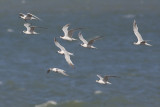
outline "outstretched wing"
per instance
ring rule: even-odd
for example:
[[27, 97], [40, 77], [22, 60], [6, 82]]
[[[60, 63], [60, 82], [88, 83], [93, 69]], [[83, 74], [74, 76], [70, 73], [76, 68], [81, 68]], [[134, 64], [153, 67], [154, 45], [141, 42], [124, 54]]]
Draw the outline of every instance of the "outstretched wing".
[[29, 23], [24, 23], [24, 25], [27, 29], [27, 31], [30, 31], [31, 29], [30, 25], [32, 24]]
[[77, 30], [85, 29], [83, 28], [74, 28], [76, 29], [72, 29], [68, 31], [68, 36], [71, 37], [72, 37], [74, 32]]
[[40, 18], [30, 13], [27, 13], [27, 16], [30, 17], [34, 17], [35, 19], [42, 20]]
[[19, 17], [20, 16], [24, 17], [26, 15], [22, 13], [19, 13]]
[[104, 80], [102, 79], [104, 78], [99, 75], [96, 76], [99, 77], [100, 80]]
[[62, 30], [63, 30], [65, 36], [68, 35], [68, 29], [70, 24], [65, 24], [67, 25], [63, 26]]
[[59, 43], [56, 39], [55, 37], [54, 40], [55, 45], [63, 51], [66, 51], [65, 48], [61, 45]]
[[64, 56], [67, 62], [70, 66], [72, 66], [73, 69], [74, 67], [74, 65], [70, 58], [70, 56], [67, 51], [64, 51]]
[[94, 41], [99, 39], [103, 37], [104, 36], [99, 36], [94, 38], [88, 42], [88, 45], [92, 45]]
[[133, 29], [134, 33], [136, 36], [138, 40], [138, 42], [140, 42], [144, 41], [141, 35], [138, 30], [138, 27], [135, 20], [134, 19], [133, 25]]
[[119, 76], [115, 76], [105, 75], [104, 77], [104, 81], [108, 81], [108, 78], [111, 77], [117, 77]]
[[67, 72], [61, 69], [58, 69], [58, 72], [63, 75], [68, 76], [70, 76], [64, 72]]
[[84, 44], [88, 44], [88, 43], [83, 37], [80, 31], [78, 35], [79, 37], [79, 38]]

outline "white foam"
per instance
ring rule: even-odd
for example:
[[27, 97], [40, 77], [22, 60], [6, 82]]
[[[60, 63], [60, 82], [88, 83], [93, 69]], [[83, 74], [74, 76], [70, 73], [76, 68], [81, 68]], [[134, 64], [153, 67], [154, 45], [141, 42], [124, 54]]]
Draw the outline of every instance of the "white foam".
[[9, 28], [8, 30], [7, 28], [7, 32], [11, 32], [9, 33], [14, 32], [14, 30]]
[[128, 19], [133, 18], [136, 16], [133, 14], [125, 14], [127, 15], [123, 15], [123, 17]]
[[37, 105], [34, 106], [36, 107], [47, 107], [49, 105], [57, 105], [57, 102], [52, 100], [50, 101], [48, 101], [44, 103]]
[[101, 94], [103, 92], [99, 90], [97, 90], [93, 93], [96, 94]]

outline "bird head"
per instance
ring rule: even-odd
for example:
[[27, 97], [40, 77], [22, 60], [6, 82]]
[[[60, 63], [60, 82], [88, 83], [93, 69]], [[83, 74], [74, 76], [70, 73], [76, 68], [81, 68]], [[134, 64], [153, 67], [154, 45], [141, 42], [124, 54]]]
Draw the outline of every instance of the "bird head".
[[50, 71], [50, 70], [49, 68], [47, 71], [47, 75]]

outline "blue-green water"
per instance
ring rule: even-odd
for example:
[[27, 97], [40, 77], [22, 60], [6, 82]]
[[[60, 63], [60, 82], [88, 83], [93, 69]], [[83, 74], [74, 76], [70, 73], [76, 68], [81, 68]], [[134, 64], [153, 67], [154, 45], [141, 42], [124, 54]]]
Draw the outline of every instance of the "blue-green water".
[[[0, 107], [52, 107], [54, 104], [46, 104], [47, 101], [55, 101], [58, 107], [152, 107], [159, 107], [160, 103], [160, 47], [160, 15], [159, 10], [160, 0], [99, 0], [21, 0], [1, 0], [0, 3], [0, 81]], [[69, 51], [74, 53], [76, 55], [72, 59], [75, 65], [75, 69], [72, 69], [66, 62], [63, 56], [56, 53], [58, 49], [53, 42], [53, 38], [63, 35], [61, 28], [67, 23], [71, 23], [71, 28], [78, 27], [85, 27], [86, 29], [81, 32], [86, 39], [90, 39], [95, 36], [100, 35], [105, 36], [104, 39], [96, 41], [94, 45], [98, 48], [97, 50], [87, 49], [80, 47], [80, 41], [69, 42], [58, 39], [59, 42]], [[48, 29], [38, 29], [36, 30], [42, 34], [29, 36], [22, 33], [25, 28], [23, 25], [24, 21], [17, 17], [20, 12], [25, 13], [29, 12], [35, 14], [43, 20], [41, 21], [31, 21], [32, 25], [48, 27]], [[134, 19], [136, 19], [140, 32], [145, 40], [151, 40], [152, 47], [142, 46], [137, 46], [133, 45], [133, 42], [137, 41], [132, 29], [132, 24]], [[111, 85], [101, 85], [94, 82], [98, 79], [97, 74], [103, 75], [107, 74], [121, 76], [118, 78], [110, 79]], [[47, 69], [51, 67], [57, 67], [65, 70], [71, 76], [67, 77], [54, 73], [46, 74]], [[73, 36], [78, 39], [77, 32]], [[100, 94], [96, 94], [96, 91], [100, 91]]]

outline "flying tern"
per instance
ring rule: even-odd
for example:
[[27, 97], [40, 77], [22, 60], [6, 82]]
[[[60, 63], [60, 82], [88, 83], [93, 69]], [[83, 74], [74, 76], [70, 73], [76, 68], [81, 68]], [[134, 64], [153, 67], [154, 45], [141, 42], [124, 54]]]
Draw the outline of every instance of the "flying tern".
[[99, 36], [94, 38], [89, 41], [86, 41], [83, 37], [81, 33], [80, 31], [78, 35], [79, 37], [79, 38], [83, 43], [81, 45], [82, 47], [89, 48], [97, 48], [92, 45], [94, 42], [94, 41], [99, 39], [103, 37], [104, 36]]
[[135, 20], [134, 19], [133, 25], [133, 29], [134, 33], [136, 36], [138, 40], [137, 42], [134, 42], [134, 45], [143, 45], [152, 46], [152, 45], [147, 43], [148, 40], [143, 40], [142, 36], [141, 35], [138, 30], [138, 27]]

